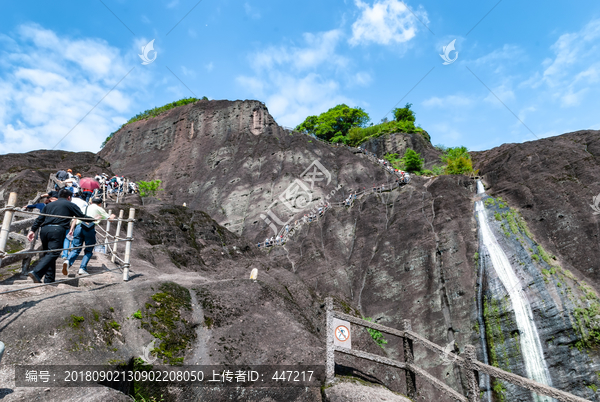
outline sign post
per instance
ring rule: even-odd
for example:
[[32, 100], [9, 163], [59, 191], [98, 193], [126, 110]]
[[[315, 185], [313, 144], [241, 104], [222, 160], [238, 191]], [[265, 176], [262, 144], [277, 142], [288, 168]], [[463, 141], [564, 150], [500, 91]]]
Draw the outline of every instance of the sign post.
[[346, 348], [351, 350], [351, 332], [350, 323], [347, 321], [341, 320], [334, 317], [333, 319], [334, 337], [334, 345]]
[[331, 297], [327, 297], [325, 301], [326, 303], [326, 383], [331, 383], [334, 379], [335, 374], [334, 351], [334, 339], [333, 312], [333, 300]]

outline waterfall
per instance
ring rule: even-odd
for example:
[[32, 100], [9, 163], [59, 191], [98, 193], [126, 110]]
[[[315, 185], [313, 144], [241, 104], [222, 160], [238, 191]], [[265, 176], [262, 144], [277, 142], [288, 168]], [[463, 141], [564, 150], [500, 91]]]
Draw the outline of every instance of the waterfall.
[[[484, 272], [489, 263], [489, 257], [487, 251], [480, 240], [478, 287], [478, 295], [477, 299], [478, 305], [478, 322], [483, 355], [483, 363], [489, 364], [489, 360], [487, 350], [487, 346], [485, 336], [485, 324], [483, 318], [483, 282]], [[480, 388], [484, 390], [484, 402], [492, 402], [491, 395], [490, 376], [484, 373], [480, 373]]]
[[[482, 251], [487, 251], [491, 264], [508, 293], [515, 316], [517, 327], [519, 331], [520, 347], [525, 365], [527, 377], [542, 384], [552, 386], [551, 380], [543, 354], [542, 348], [530, 305], [526, 299], [522, 290], [522, 286], [507, 257], [498, 242], [488, 223], [486, 211], [482, 201], [477, 201], [475, 205], [479, 225], [480, 241], [482, 245]], [[552, 398], [533, 393], [534, 402], [555, 402]], [[482, 183], [478, 179], [477, 186], [477, 194], [485, 193]]]

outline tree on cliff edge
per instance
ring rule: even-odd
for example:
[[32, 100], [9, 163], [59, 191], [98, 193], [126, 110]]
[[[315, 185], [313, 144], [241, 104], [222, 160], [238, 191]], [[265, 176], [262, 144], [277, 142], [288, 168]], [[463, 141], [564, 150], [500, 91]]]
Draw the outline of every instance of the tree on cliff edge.
[[296, 127], [297, 130], [311, 134], [313, 134], [322, 139], [330, 141], [336, 137], [344, 137], [352, 127], [365, 127], [370, 120], [369, 115], [361, 108], [351, 108], [344, 104], [340, 104], [317, 116], [308, 116], [305, 121]]

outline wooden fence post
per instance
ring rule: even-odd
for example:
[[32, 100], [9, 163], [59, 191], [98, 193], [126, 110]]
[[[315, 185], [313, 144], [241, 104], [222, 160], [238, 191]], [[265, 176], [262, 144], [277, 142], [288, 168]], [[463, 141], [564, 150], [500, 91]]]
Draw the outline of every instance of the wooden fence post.
[[[416, 399], [416, 382], [415, 373], [409, 365], [414, 364], [414, 360], [413, 341], [405, 334], [403, 339], [404, 351], [404, 358], [405, 362], [409, 367], [405, 370], [407, 390], [407, 396], [411, 399]], [[411, 321], [406, 318], [403, 322], [405, 331], [412, 331]]]
[[472, 345], [466, 345], [465, 350], [466, 360], [465, 358], [466, 366], [466, 372], [468, 391], [468, 398], [469, 402], [479, 402], [479, 395], [480, 391], [478, 382], [476, 376], [476, 372], [475, 367], [473, 363], [476, 359], [475, 351], [475, 347]]
[[334, 342], [333, 335], [334, 337], [333, 318], [333, 300], [330, 296], [325, 299], [326, 309], [326, 376], [326, 383], [330, 383], [334, 380], [335, 372], [334, 347]]
[[[5, 251], [9, 233], [12, 221], [14, 215], [14, 211], [10, 210], [11, 211], [5, 211], [4, 218], [0, 232], [0, 254], [3, 254]], [[8, 201], [6, 205], [7, 208], [11, 208], [16, 206], [17, 198], [17, 193], [11, 192], [9, 196]]]
[[132, 241], [133, 233], [133, 221], [135, 217], [135, 209], [130, 207], [129, 214], [129, 218], [127, 228], [127, 241], [125, 247], [124, 263], [123, 276], [123, 281], [128, 281], [129, 279], [130, 258]]
[[[110, 223], [111, 223], [108, 219], [106, 222], [106, 228], [105, 244], [105, 248], [106, 248], [105, 252], [108, 252], [109, 248], [113, 245], [108, 244], [110, 235], [109, 233], [110, 227]], [[112, 210], [109, 210], [108, 213], [109, 217], [112, 214]]]
[[[119, 237], [122, 224], [121, 219], [123, 218], [124, 210], [120, 210], [119, 215], [119, 222], [118, 220], [115, 236], [115, 241], [119, 240], [118, 237]], [[111, 260], [113, 263], [115, 262], [117, 249], [118, 243], [113, 244], [113, 251]]]

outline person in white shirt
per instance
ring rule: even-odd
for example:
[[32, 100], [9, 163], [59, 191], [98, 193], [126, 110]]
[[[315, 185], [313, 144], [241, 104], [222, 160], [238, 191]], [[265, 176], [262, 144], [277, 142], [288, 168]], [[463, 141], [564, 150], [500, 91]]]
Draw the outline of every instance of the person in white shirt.
[[[88, 205], [85, 201], [79, 198], [73, 196], [71, 199], [71, 202], [77, 205], [84, 214], [86, 213], [86, 209]], [[63, 249], [65, 249], [70, 248], [72, 244], [72, 240], [68, 240], [70, 236], [66, 236], [64, 241], [63, 244]], [[61, 254], [62, 259], [67, 259], [69, 254], [68, 250], [63, 250]], [[67, 187], [68, 189], [72, 189], [74, 187]], [[70, 233], [70, 229], [67, 233], [67, 235]]]
[[[91, 222], [84, 222], [78, 219], [72, 223], [69, 235], [73, 236], [73, 247], [81, 247], [85, 242], [86, 247], [84, 256], [82, 260], [78, 274], [81, 275], [88, 274], [87, 265], [92, 256], [96, 242], [96, 233], [95, 226], [103, 219], [113, 220], [116, 216], [113, 214], [109, 215], [100, 205], [102, 204], [102, 199], [98, 197], [92, 199], [92, 203], [83, 212], [88, 216], [98, 220]], [[73, 264], [80, 253], [82, 249], [78, 248], [70, 252], [67, 259], [63, 263], [62, 275], [68, 275], [68, 270]]]

